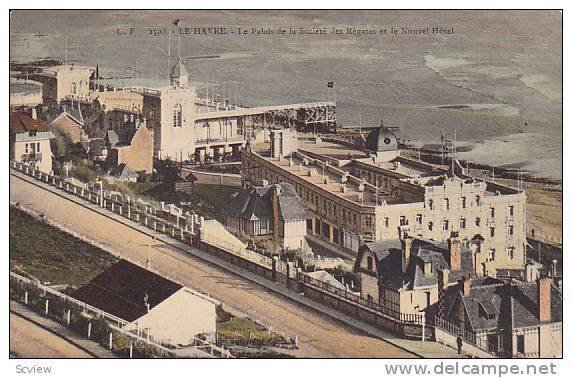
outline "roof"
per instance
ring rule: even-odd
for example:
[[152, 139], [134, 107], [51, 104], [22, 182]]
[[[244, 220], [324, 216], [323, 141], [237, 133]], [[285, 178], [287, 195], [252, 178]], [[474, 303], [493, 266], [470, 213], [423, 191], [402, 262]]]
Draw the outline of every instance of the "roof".
[[172, 68], [170, 73], [170, 77], [173, 78], [179, 78], [183, 76], [188, 76], [188, 73], [181, 57], [180, 56], [177, 62]]
[[[448, 283], [454, 283], [463, 277], [470, 277], [474, 272], [472, 254], [471, 250], [461, 244], [461, 269], [457, 271], [451, 271], [449, 260], [449, 250], [447, 244], [419, 238], [412, 238], [410, 262], [404, 274], [402, 270], [402, 241], [395, 239], [366, 243], [358, 252], [354, 269], [358, 268], [366, 250], [371, 251], [375, 257], [378, 277], [384, 285], [396, 288], [406, 286], [410, 289], [416, 289], [438, 285], [438, 270], [446, 269], [450, 270]], [[425, 263], [431, 263], [431, 270], [426, 273], [424, 269]]]
[[285, 222], [310, 219], [309, 215], [301, 203], [301, 201], [292, 185], [287, 183], [282, 183], [264, 187], [256, 187], [244, 189], [234, 195], [234, 198], [226, 210], [226, 215], [228, 216], [250, 220], [267, 219], [272, 219], [273, 215], [273, 193], [278, 190], [279, 217]]
[[150, 309], [152, 309], [175, 293], [180, 290], [183, 286], [125, 260], [121, 260], [86, 284], [71, 295], [77, 299], [127, 321], [131, 323], [147, 313], [146, 300]]
[[325, 283], [333, 287], [343, 290], [347, 290], [346, 286], [344, 285], [340, 282], [333, 276], [324, 270], [320, 270], [318, 271], [310, 272], [305, 274], [315, 279]]
[[398, 149], [398, 142], [397, 138], [394, 133], [390, 130], [382, 126], [381, 126], [369, 133], [366, 139], [364, 149], [368, 151], [376, 152], [389, 151], [394, 151]]
[[44, 122], [38, 119], [34, 119], [30, 116], [24, 112], [19, 111], [17, 112], [10, 112], [10, 129], [13, 133], [40, 132], [45, 132], [49, 131], [48, 125]]
[[[536, 283], [506, 282], [488, 277], [486, 282], [481, 282], [472, 279], [469, 294], [465, 296], [461, 295], [456, 287], [447, 291], [446, 298], [446, 314], [453, 315], [453, 306], [461, 304], [465, 307], [471, 326], [474, 331], [493, 329], [521, 328], [539, 325], [538, 289]], [[551, 322], [562, 322], [562, 296], [555, 286], [551, 284]]]
[[124, 163], [123, 163], [119, 165], [118, 165], [114, 173], [114, 176], [119, 179], [138, 178], [139, 176], [136, 172], [132, 170], [129, 166]]

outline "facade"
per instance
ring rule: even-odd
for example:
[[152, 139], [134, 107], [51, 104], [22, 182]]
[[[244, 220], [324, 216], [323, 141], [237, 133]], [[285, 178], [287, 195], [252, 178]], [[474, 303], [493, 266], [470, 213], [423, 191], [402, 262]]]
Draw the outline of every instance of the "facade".
[[219, 112], [218, 103], [213, 110], [212, 105], [207, 102], [203, 105], [197, 96], [196, 89], [188, 85], [188, 73], [181, 59], [172, 68], [170, 75], [170, 86], [153, 90], [143, 88], [143, 113], [154, 133], [154, 157], [161, 160], [187, 161], [191, 160], [204, 161], [206, 157], [217, 158], [226, 154], [237, 153], [239, 147], [245, 143], [243, 132], [239, 131], [238, 117], [223, 111]]
[[117, 167], [123, 165], [127, 165], [132, 171], [150, 174], [153, 172], [153, 139], [151, 133], [147, 128], [145, 123], [135, 122], [131, 128], [126, 128], [119, 132], [116, 132], [112, 130], [108, 131], [107, 141], [109, 146], [108, 159], [108, 163], [113, 167]]
[[[243, 151], [241, 173], [245, 185], [259, 185], [264, 179], [270, 183], [286, 182], [293, 185], [312, 217], [312, 222], [308, 224], [308, 234], [327, 242], [335, 249], [356, 254], [360, 246], [369, 241], [399, 239], [399, 226], [409, 226], [411, 236], [445, 242], [452, 232], [457, 232], [463, 242], [478, 241], [477, 270], [480, 274], [494, 275], [497, 268], [523, 269], [525, 264], [526, 220], [525, 204], [526, 197], [523, 191], [472, 177], [461, 170], [432, 165], [399, 155], [399, 151], [381, 151], [377, 157], [371, 157], [372, 151], [364, 151], [337, 141], [299, 140], [296, 151], [279, 157], [272, 157], [270, 148], [255, 151], [249, 144]], [[398, 156], [388, 161], [381, 160], [378, 156]], [[396, 146], [395, 141], [390, 141], [389, 145]], [[381, 142], [388, 137], [386, 132]]]
[[35, 116], [35, 109], [31, 116], [23, 112], [10, 112], [10, 159], [15, 161], [29, 164], [46, 173], [52, 173], [52, 154], [50, 140], [54, 137], [47, 124], [39, 119]]
[[561, 358], [563, 331], [562, 295], [549, 278], [540, 278], [536, 282], [526, 283], [515, 281], [504, 282], [494, 279], [485, 279], [463, 280], [458, 285], [447, 290], [443, 302], [443, 312], [444, 320], [464, 331], [464, 335], [473, 335], [475, 344], [498, 356], [513, 358]]
[[359, 250], [354, 266], [354, 270], [360, 278], [361, 286], [361, 297], [379, 304], [398, 314], [434, 313], [434, 308], [439, 299], [439, 278], [445, 281], [447, 286], [453, 284], [463, 277], [475, 276], [473, 251], [462, 244], [457, 234], [453, 234], [446, 243], [438, 243], [434, 241], [408, 237], [403, 229], [402, 240], [390, 240], [367, 243]]
[[83, 129], [84, 126], [83, 119], [81, 112], [78, 107], [78, 110], [64, 110], [49, 123], [49, 127], [54, 133], [68, 136], [72, 143], [80, 143], [87, 138]]
[[310, 217], [301, 204], [300, 199], [291, 185], [282, 183], [270, 186], [242, 189], [227, 209], [226, 218], [227, 227], [234, 232], [242, 231], [251, 236], [267, 236], [272, 237], [279, 242], [280, 246], [285, 249], [300, 249], [306, 246], [306, 224]]
[[77, 290], [72, 296], [77, 299], [122, 319], [129, 323], [123, 329], [136, 333], [148, 332], [158, 341], [169, 343], [173, 345], [189, 345], [197, 335], [206, 335], [208, 339], [213, 340], [216, 330], [216, 302], [200, 293], [169, 280], [125, 260], [120, 260], [95, 278], [91, 282]]
[[44, 105], [58, 105], [63, 101], [71, 98], [76, 99], [87, 98], [90, 93], [90, 78], [94, 72], [94, 68], [70, 65], [69, 64], [46, 68], [37, 78], [42, 84], [42, 96]]

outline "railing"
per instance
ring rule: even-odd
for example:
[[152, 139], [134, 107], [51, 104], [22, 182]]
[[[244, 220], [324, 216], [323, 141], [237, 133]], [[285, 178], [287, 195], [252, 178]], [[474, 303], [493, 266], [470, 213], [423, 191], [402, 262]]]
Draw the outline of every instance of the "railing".
[[334, 295], [346, 301], [362, 307], [367, 310], [374, 312], [379, 315], [404, 323], [415, 324], [424, 324], [425, 320], [425, 316], [424, 313], [415, 314], [409, 313], [402, 313], [400, 312], [382, 305], [374, 301], [367, 300], [347, 290], [343, 290], [337, 287], [332, 286], [325, 282], [317, 280], [303, 273], [299, 273], [299, 281], [303, 284]]
[[[149, 331], [138, 329], [131, 331], [127, 331], [122, 328], [132, 323], [125, 320], [63, 293], [50, 287], [20, 275], [14, 272], [10, 272], [11, 287], [14, 288], [13, 281], [15, 281], [17, 288], [24, 285], [34, 287], [43, 292], [43, 297], [48, 300], [48, 295], [54, 297], [62, 299], [67, 303], [74, 304], [80, 307], [86, 314], [90, 314], [93, 317], [100, 317], [109, 322], [111, 327], [128, 338], [136, 339], [141, 342], [159, 349], [172, 357], [177, 357], [176, 348], [172, 346], [166, 347], [161, 340], [156, 338]], [[230, 352], [207, 341], [194, 337], [192, 344], [197, 349], [206, 353], [204, 349], [209, 350], [212, 357], [216, 353], [224, 358], [232, 358]], [[48, 303], [46, 305], [46, 315], [49, 309]], [[27, 302], [27, 290], [24, 301]]]
[[27, 154], [22, 154], [21, 156], [21, 160], [24, 162], [38, 161], [42, 160], [42, 153], [31, 153]]

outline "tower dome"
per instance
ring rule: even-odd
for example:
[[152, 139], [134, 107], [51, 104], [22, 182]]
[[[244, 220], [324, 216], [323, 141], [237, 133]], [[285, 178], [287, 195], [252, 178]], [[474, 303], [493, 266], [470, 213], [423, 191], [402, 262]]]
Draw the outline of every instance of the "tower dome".
[[381, 125], [380, 127], [370, 132], [366, 139], [365, 144], [365, 150], [375, 153], [389, 151], [394, 151], [398, 150], [398, 142], [397, 138], [393, 132], [389, 129]]
[[170, 85], [176, 87], [185, 87], [188, 83], [188, 72], [185, 66], [181, 57], [179, 57], [178, 61], [172, 68], [170, 74]]

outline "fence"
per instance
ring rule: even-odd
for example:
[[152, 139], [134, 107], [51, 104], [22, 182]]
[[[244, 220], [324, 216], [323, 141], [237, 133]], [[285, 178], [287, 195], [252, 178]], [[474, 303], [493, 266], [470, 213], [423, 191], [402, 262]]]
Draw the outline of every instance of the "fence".
[[[114, 333], [124, 336], [129, 340], [129, 354], [131, 358], [134, 344], [141, 343], [160, 352], [153, 355], [172, 357], [180, 357], [181, 353], [174, 346], [164, 343], [145, 330], [137, 329], [131, 332], [122, 329], [131, 323], [127, 321], [65, 294], [59, 291], [13, 272], [10, 272], [10, 289], [18, 292], [20, 298], [25, 305], [29, 305], [31, 290], [36, 289], [41, 292], [39, 299], [44, 300], [43, 315], [47, 316], [51, 315], [50, 308], [50, 301], [59, 300], [64, 302], [63, 314], [57, 315], [63, 319], [67, 326], [71, 325], [72, 307], [77, 307], [88, 320], [87, 331], [87, 338], [91, 338], [94, 322], [101, 319], [105, 320], [110, 327], [108, 348], [112, 349], [118, 345], [113, 345]], [[211, 357], [232, 358], [230, 352], [209, 342], [195, 337], [191, 344], [196, 356]]]
[[362, 307], [367, 310], [374, 312], [380, 315], [402, 323], [417, 324], [421, 325], [425, 323], [425, 318], [424, 313], [417, 314], [403, 313], [382, 305], [374, 301], [369, 301], [349, 291], [331, 285], [327, 283], [316, 279], [304, 273], [299, 273], [299, 282], [330, 294], [332, 294], [346, 301]]

